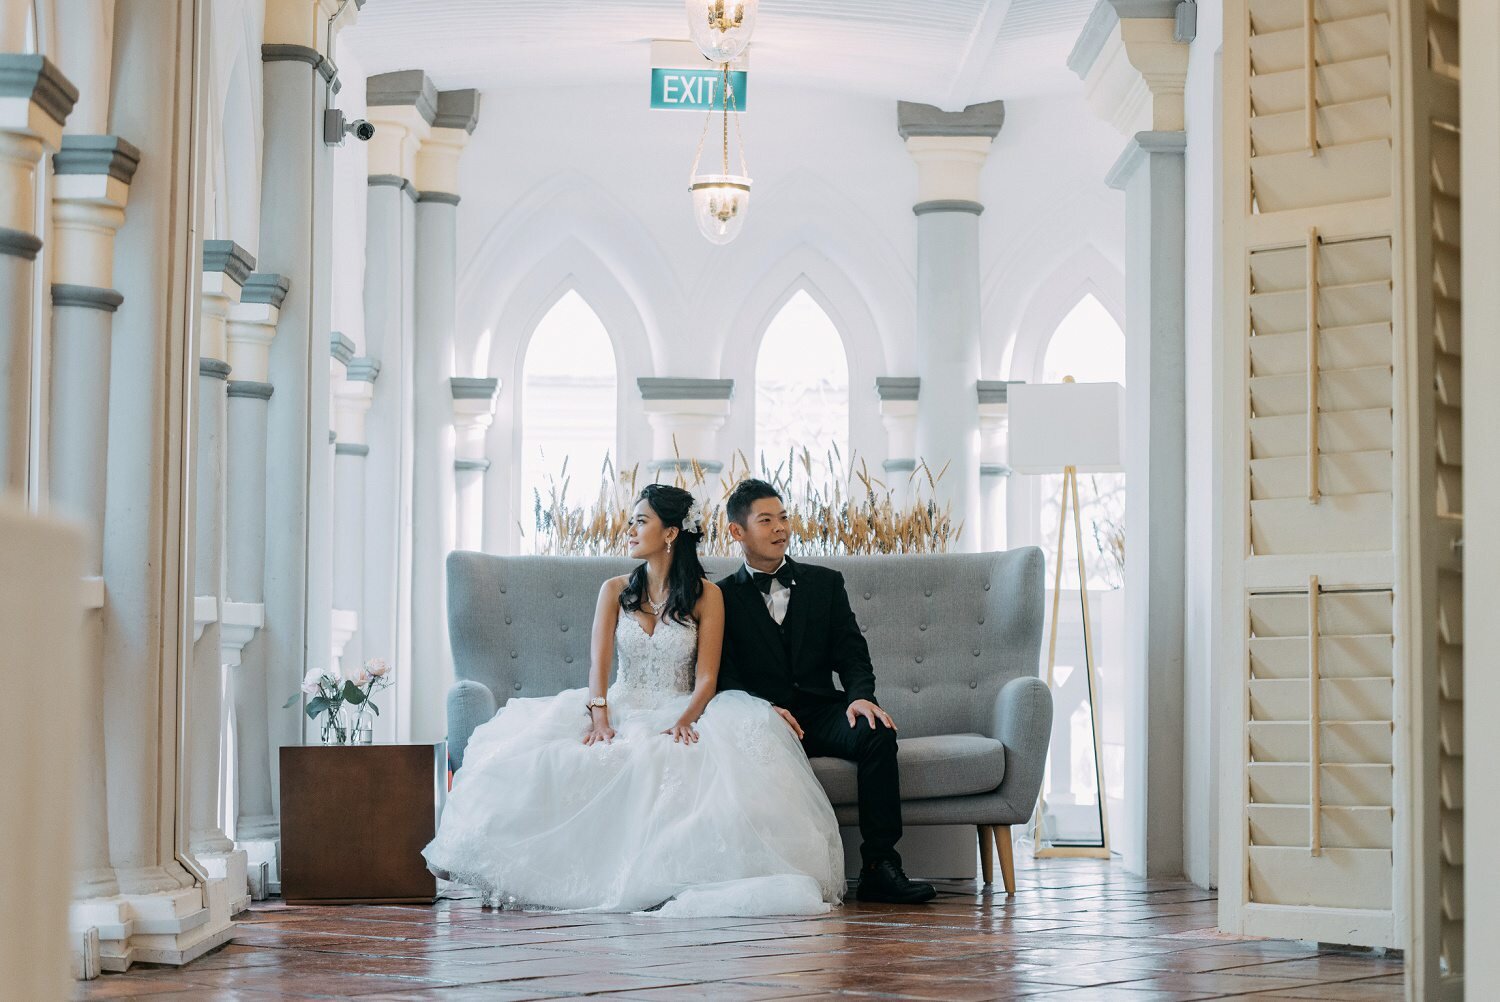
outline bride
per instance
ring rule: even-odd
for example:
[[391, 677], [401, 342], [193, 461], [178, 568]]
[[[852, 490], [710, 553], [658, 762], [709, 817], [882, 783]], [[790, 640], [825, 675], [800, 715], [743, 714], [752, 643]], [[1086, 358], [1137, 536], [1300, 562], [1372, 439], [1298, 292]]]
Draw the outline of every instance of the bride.
[[[613, 912], [651, 909], [663, 916], [816, 914], [841, 900], [844, 887], [842, 849], [835, 816], [793, 731], [768, 702], [740, 691], [715, 692], [725, 618], [721, 592], [706, 578], [695, 549], [702, 532], [703, 505], [684, 489], [654, 484], [643, 489], [632, 513], [628, 553], [645, 563], [602, 585], [594, 618], [589, 686], [545, 698], [513, 698], [472, 735], [436, 836], [423, 852], [433, 873], [477, 887], [486, 898], [509, 906]], [[619, 672], [611, 686], [608, 673], [617, 651]]]

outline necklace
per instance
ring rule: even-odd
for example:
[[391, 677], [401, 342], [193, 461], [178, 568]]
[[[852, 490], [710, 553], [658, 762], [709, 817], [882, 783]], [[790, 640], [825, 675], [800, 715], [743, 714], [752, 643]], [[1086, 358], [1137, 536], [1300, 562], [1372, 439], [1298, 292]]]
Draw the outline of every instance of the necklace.
[[660, 617], [667, 603], [667, 596], [660, 601], [652, 600], [648, 593], [646, 597], [646, 602], [656, 617]]

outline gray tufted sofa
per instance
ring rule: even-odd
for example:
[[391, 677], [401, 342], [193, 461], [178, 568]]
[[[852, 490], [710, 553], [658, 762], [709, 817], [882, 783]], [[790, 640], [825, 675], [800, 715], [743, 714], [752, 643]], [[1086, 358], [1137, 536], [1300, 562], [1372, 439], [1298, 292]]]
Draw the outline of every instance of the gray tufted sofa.
[[[1035, 547], [995, 553], [841, 557], [810, 560], [841, 572], [871, 651], [879, 701], [898, 723], [904, 823], [911, 825], [976, 825], [986, 884], [992, 879], [991, 844], [998, 846], [1007, 893], [1015, 893], [1009, 826], [1028, 820], [1039, 792], [1051, 730], [1052, 696], [1037, 675], [1043, 622], [1044, 559]], [[448, 557], [449, 626], [457, 680], [446, 701], [451, 767], [460, 769], [469, 735], [511, 697], [548, 695], [587, 684], [592, 615], [600, 582], [635, 565], [627, 558], [508, 557], [458, 551]], [[816, 758], [811, 762], [844, 826], [857, 823], [855, 766], [843, 760]], [[739, 562], [720, 558], [704, 561], [713, 580], [729, 574]]]

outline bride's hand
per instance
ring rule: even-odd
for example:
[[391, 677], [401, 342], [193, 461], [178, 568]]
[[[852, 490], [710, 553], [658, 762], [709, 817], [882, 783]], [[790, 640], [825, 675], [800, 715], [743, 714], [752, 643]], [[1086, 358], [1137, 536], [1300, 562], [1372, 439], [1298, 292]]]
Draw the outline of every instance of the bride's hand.
[[675, 743], [679, 741], [686, 744], [697, 743], [699, 736], [690, 720], [681, 719], [661, 733], [671, 735]]
[[592, 720], [588, 729], [583, 737], [583, 743], [588, 746], [597, 743], [610, 743], [617, 734], [602, 715]]
[[793, 714], [789, 711], [781, 707], [773, 705], [773, 709], [787, 724], [799, 740], [803, 739], [804, 733], [803, 729]]

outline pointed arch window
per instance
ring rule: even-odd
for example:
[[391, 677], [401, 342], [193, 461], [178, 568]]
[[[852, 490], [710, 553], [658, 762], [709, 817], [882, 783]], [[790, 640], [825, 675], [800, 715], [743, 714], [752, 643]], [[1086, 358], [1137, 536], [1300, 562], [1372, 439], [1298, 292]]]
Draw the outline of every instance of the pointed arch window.
[[[849, 426], [849, 367], [843, 341], [831, 318], [806, 291], [798, 291], [788, 300], [768, 326], [757, 355], [756, 390], [755, 464], [757, 475], [762, 462], [769, 471], [787, 471], [790, 456], [796, 454], [794, 485], [812, 484], [821, 488], [830, 478], [830, 459], [835, 465], [848, 458]], [[810, 476], [801, 466], [801, 451], [807, 448], [811, 464]]]
[[614, 456], [617, 444], [617, 378], [614, 346], [602, 321], [575, 290], [566, 292], [539, 322], [527, 346], [523, 368], [522, 391], [521, 503], [520, 520], [526, 539], [534, 538], [534, 511], [539, 498], [543, 508], [549, 506], [551, 489], [564, 489], [563, 470], [566, 460], [567, 496], [570, 502], [589, 498], [597, 491], [600, 471], [607, 456]]

